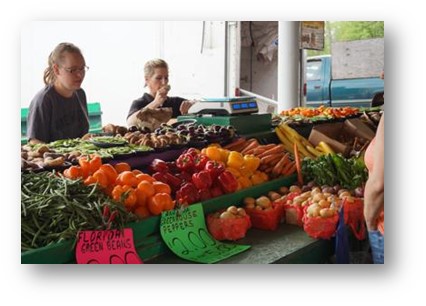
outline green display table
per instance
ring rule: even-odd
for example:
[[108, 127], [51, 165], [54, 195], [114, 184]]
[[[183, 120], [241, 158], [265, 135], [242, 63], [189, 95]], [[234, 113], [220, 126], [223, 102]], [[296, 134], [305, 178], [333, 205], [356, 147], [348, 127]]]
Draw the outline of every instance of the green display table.
[[[299, 227], [282, 223], [276, 231], [267, 231], [250, 228], [245, 238], [234, 243], [246, 245], [251, 245], [251, 249], [219, 262], [219, 264], [315, 264], [328, 263], [330, 258], [334, 252], [334, 248], [332, 240], [319, 240], [311, 238]], [[195, 262], [187, 261], [179, 258], [169, 251], [165, 254], [145, 262], [147, 264], [190, 264]]]

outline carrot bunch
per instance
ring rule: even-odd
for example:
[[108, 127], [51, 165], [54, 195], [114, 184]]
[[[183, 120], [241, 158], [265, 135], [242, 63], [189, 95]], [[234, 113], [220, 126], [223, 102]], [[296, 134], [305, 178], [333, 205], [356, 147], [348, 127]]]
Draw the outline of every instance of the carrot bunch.
[[245, 155], [253, 155], [261, 160], [260, 161], [259, 170], [265, 172], [271, 178], [275, 178], [281, 176], [288, 176], [292, 174], [296, 171], [296, 163], [290, 159], [290, 154], [287, 152], [282, 144], [274, 144], [260, 145], [256, 138], [252, 138], [247, 140], [243, 139], [239, 139], [224, 148], [240, 152]]

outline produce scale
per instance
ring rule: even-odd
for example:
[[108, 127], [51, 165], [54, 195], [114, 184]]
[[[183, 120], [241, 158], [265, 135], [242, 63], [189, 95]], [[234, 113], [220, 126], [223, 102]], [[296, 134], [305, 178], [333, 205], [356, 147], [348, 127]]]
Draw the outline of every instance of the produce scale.
[[[259, 111], [256, 97], [248, 96], [243, 96], [239, 97], [204, 98], [193, 105], [188, 112], [189, 114], [185, 116], [179, 116], [177, 119], [178, 122], [190, 119], [195, 119], [197, 123], [205, 125], [215, 125], [226, 126], [231, 125], [237, 129], [241, 135], [267, 131], [271, 128], [271, 114], [259, 114], [258, 111]], [[256, 125], [252, 123], [256, 121]]]

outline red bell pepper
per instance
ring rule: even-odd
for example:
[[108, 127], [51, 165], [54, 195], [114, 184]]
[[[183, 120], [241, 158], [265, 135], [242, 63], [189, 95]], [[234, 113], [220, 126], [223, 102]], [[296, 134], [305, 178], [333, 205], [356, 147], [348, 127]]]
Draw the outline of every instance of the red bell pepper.
[[234, 175], [229, 171], [228, 170], [224, 170], [218, 177], [218, 180], [221, 187], [225, 194], [226, 193], [231, 193], [235, 192], [238, 188], [238, 182]]
[[225, 170], [225, 167], [223, 163], [219, 161], [212, 160], [208, 160], [206, 164], [204, 170], [207, 170], [209, 173], [213, 181]]
[[197, 154], [199, 155], [195, 156], [194, 163], [196, 169], [199, 170], [204, 170], [206, 163], [210, 160], [206, 155], [202, 154]]
[[152, 174], [152, 177], [156, 180], [160, 182], [162, 182], [168, 184], [167, 180], [164, 175], [164, 173], [160, 172], [154, 172], [156, 173]]
[[183, 182], [181, 183], [192, 182], [192, 174], [189, 173], [185, 171], [183, 171], [175, 175]]
[[168, 183], [171, 187], [178, 188], [181, 186], [182, 182], [182, 180], [176, 176], [168, 172], [166, 172], [165, 174], [164, 172], [164, 177], [165, 177]]
[[209, 188], [212, 184], [212, 180], [210, 175], [208, 171], [204, 170], [201, 171], [192, 175], [192, 181], [195, 186], [199, 189], [204, 189]]
[[200, 189], [198, 192], [199, 196], [199, 200], [202, 201], [207, 200], [213, 197], [212, 196], [212, 195], [209, 189]]
[[194, 157], [195, 157], [200, 154], [200, 150], [199, 150], [195, 148], [190, 148], [186, 150], [185, 149], [184, 154], [189, 154], [193, 156]]
[[182, 203], [187, 202], [185, 203], [191, 204], [196, 202], [199, 200], [199, 196], [197, 188], [191, 183], [185, 183], [176, 193], [176, 198]]
[[191, 171], [194, 167], [194, 158], [191, 154], [187, 153], [180, 155], [176, 162], [176, 165], [180, 170], [185, 171]]
[[157, 172], [152, 175], [152, 177], [157, 180], [166, 184], [167, 184], [175, 190], [179, 188], [182, 183], [182, 180], [175, 176], [170, 173], [166, 172]]
[[210, 189], [209, 188], [212, 198], [213, 198], [223, 195], [222, 189], [220, 187], [217, 182], [214, 182]]
[[169, 172], [169, 168], [168, 164], [164, 161], [160, 159], [154, 159], [151, 163], [149, 167], [152, 173], [157, 172]]

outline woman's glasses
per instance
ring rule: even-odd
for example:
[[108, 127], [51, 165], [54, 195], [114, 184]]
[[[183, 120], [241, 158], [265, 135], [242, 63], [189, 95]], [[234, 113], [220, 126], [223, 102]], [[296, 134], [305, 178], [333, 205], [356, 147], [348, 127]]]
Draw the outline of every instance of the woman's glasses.
[[82, 73], [82, 74], [86, 73], [89, 68], [88, 66], [84, 66], [83, 68], [68, 68], [62, 67], [64, 70], [71, 74], [73, 74]]

